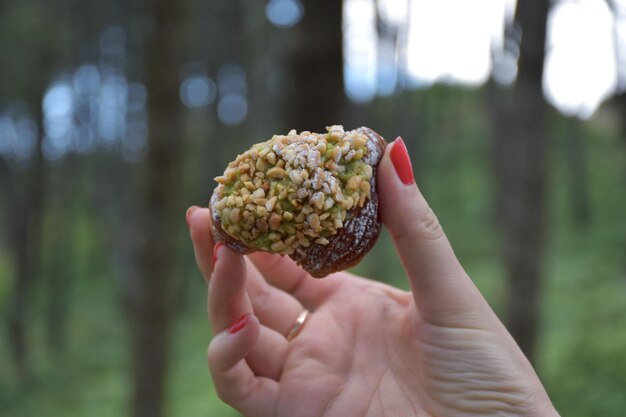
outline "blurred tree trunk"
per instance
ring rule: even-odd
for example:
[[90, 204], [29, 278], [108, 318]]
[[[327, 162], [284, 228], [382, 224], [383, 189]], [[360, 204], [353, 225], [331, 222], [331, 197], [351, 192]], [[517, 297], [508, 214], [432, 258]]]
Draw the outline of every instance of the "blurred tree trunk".
[[[8, 103], [24, 101], [28, 108], [27, 112], [19, 111], [19, 116], [31, 118], [36, 128], [36, 141], [33, 154], [26, 160], [15, 159], [8, 162], [8, 167], [12, 172], [13, 197], [9, 202], [7, 213], [11, 238], [10, 249], [14, 266], [14, 274], [7, 312], [8, 343], [18, 370], [22, 376], [27, 376], [28, 366], [28, 330], [30, 321], [32, 287], [40, 271], [44, 206], [47, 192], [47, 169], [42, 147], [44, 134], [42, 100], [49, 85], [51, 75], [64, 63], [64, 30], [67, 22], [63, 13], [64, 9], [55, 3], [40, 0], [28, 2], [0, 2], [1, 38], [10, 42], [0, 42], [3, 56], [12, 56], [0, 68], [0, 96]], [[15, 51], [28, 51], [28, 53], [15, 53]]]
[[28, 345], [26, 331], [29, 321], [28, 312], [29, 296], [33, 283], [40, 273], [40, 259], [42, 231], [43, 207], [45, 192], [44, 160], [41, 149], [41, 143], [43, 135], [41, 131], [41, 111], [35, 111], [38, 116], [38, 132], [39, 138], [35, 155], [30, 168], [25, 174], [26, 187], [15, 195], [15, 200], [12, 205], [12, 212], [10, 216], [13, 228], [13, 242], [15, 266], [15, 278], [13, 292], [9, 306], [9, 331], [11, 336], [10, 341], [13, 358], [22, 377], [27, 376]]
[[343, 111], [346, 102], [343, 83], [342, 0], [303, 0], [304, 16], [295, 29], [296, 42], [287, 63], [287, 68], [294, 82], [292, 86], [284, 97], [283, 108], [283, 121], [288, 129], [294, 128], [299, 131], [304, 130], [323, 132], [326, 126], [334, 124], [342, 124]]
[[626, 115], [626, 40], [620, 34], [619, 28], [626, 20], [626, 5], [622, 4], [619, 0], [604, 0], [613, 15], [613, 32], [612, 30], [614, 54], [617, 66], [617, 78], [616, 95], [612, 100], [616, 106], [620, 115], [622, 115], [621, 120], [622, 139], [626, 144], [626, 120], [623, 115]]
[[[5, 201], [10, 201], [14, 194], [14, 181], [12, 172], [6, 159], [0, 157], [0, 190], [4, 193], [5, 197]], [[9, 226], [8, 217], [7, 218], [7, 223], [4, 227], [4, 230], [9, 230]]]
[[7, 319], [8, 342], [12, 359], [21, 378], [25, 377], [27, 373], [27, 360], [28, 356], [26, 338], [27, 314], [27, 300], [30, 287], [31, 279], [28, 245], [28, 219], [26, 201], [24, 190], [31, 188], [23, 185], [28, 183], [27, 178], [28, 171], [19, 170], [10, 162], [1, 159], [0, 164], [7, 198], [6, 225], [8, 246], [13, 262], [13, 276], [11, 294], [8, 304]]
[[146, 39], [146, 84], [148, 93], [149, 131], [148, 153], [142, 165], [143, 180], [138, 218], [138, 245], [136, 253], [137, 276], [132, 299], [133, 324], [132, 329], [134, 385], [131, 414], [135, 417], [162, 417], [165, 397], [165, 376], [167, 364], [173, 298], [171, 294], [175, 259], [175, 227], [180, 225], [184, 213], [178, 213], [176, 203], [181, 168], [182, 142], [182, 111], [178, 96], [178, 72], [182, 61], [179, 55], [183, 1], [151, 0], [148, 3], [153, 21], [150, 32]]
[[[621, 130], [622, 147], [622, 151], [626, 152], [626, 91], [623, 91], [619, 96], [614, 99], [618, 108], [622, 123]], [[624, 244], [622, 245], [623, 251], [623, 264], [624, 277], [626, 277], [626, 236], [624, 236]], [[623, 177], [622, 179], [626, 185], [626, 170], [622, 172]], [[626, 168], [626, 165], [623, 167]]]
[[495, 222], [499, 227], [504, 226], [506, 205], [507, 191], [511, 188], [510, 184], [511, 176], [501, 175], [507, 171], [508, 161], [507, 150], [509, 146], [511, 131], [513, 127], [513, 121], [514, 109], [512, 101], [512, 93], [511, 89], [500, 87], [492, 80], [487, 86], [487, 104], [489, 109], [492, 122], [492, 133], [494, 139], [490, 150], [491, 154], [492, 167], [495, 173], [495, 189], [492, 215]]
[[626, 90], [614, 98], [612, 100], [617, 109], [618, 113], [620, 117], [621, 124], [620, 129], [621, 130], [620, 134], [622, 142], [626, 145]]
[[396, 117], [395, 135], [387, 138], [390, 142], [398, 136], [402, 137], [408, 149], [412, 162], [416, 178], [423, 178], [424, 170], [424, 148], [428, 135], [428, 126], [425, 117], [421, 114], [422, 109], [420, 105], [424, 98], [409, 88], [409, 77], [407, 71], [409, 48], [409, 32], [411, 28], [412, 2], [407, 0], [407, 9], [405, 19], [398, 28], [397, 47], [397, 65], [396, 69], [398, 86], [396, 92], [397, 96], [395, 113]]
[[9, 343], [12, 357], [21, 378], [27, 376], [27, 355], [26, 330], [28, 321], [27, 312], [27, 301], [32, 279], [31, 275], [28, 248], [28, 224], [25, 199], [16, 195], [16, 199], [12, 202], [9, 217], [11, 221], [11, 245], [14, 262], [14, 280], [9, 303], [8, 318]]
[[[621, 121], [621, 133], [620, 131], [622, 150], [626, 152], [626, 91], [624, 91], [613, 99], [618, 111]], [[624, 277], [626, 277], [626, 237], [624, 237], [622, 246], [623, 250], [623, 261], [622, 268], [623, 266]], [[626, 169], [624, 169], [622, 173], [623, 175], [623, 184], [626, 184]], [[626, 164], [623, 164], [623, 168], [626, 168]], [[624, 64], [626, 65], [626, 61]]]
[[[612, 104], [617, 110], [621, 123], [620, 130], [621, 142], [622, 146], [626, 146], [626, 47], [626, 40], [619, 34], [619, 27], [626, 19], [626, 5], [617, 0], [605, 0], [613, 15], [613, 29], [614, 53], [617, 65], [618, 81], [616, 89], [616, 96], [611, 100]], [[623, 267], [624, 275], [626, 278], [626, 237], [623, 246]], [[623, 171], [624, 176], [623, 180], [626, 181], [626, 170]]]
[[[27, 331], [29, 320], [29, 296], [34, 280], [40, 275], [40, 262], [44, 201], [47, 189], [46, 185], [45, 164], [42, 147], [44, 134], [43, 125], [42, 100], [47, 87], [47, 75], [50, 69], [51, 51], [42, 45], [38, 53], [39, 66], [35, 70], [34, 80], [27, 86], [25, 95], [36, 129], [37, 139], [33, 156], [21, 167], [8, 163], [8, 169], [14, 171], [12, 175], [13, 189], [8, 215], [11, 233], [11, 245], [14, 262], [14, 277], [12, 293], [10, 299], [7, 320], [8, 320], [9, 342], [12, 356], [21, 377], [26, 377], [28, 373], [28, 354]], [[16, 183], [20, 185], [15, 189]]]
[[584, 143], [581, 130], [582, 130], [581, 121], [575, 117], [566, 118], [565, 141], [568, 172], [568, 183], [570, 202], [572, 217], [575, 227], [579, 229], [583, 229], [587, 227], [590, 221], [591, 215], [591, 209], [589, 199], [589, 194], [586, 153], [584, 147]]
[[66, 344], [67, 304], [70, 280], [68, 266], [72, 264], [71, 253], [71, 246], [72, 222], [68, 221], [69, 217], [66, 212], [57, 207], [54, 211], [53, 217], [54, 221], [52, 236], [57, 248], [48, 266], [46, 273], [47, 287], [46, 324], [46, 340], [49, 350], [55, 355], [62, 353]]
[[[74, 232], [77, 219], [76, 200], [81, 198], [80, 185], [85, 177], [83, 167], [81, 163], [83, 156], [68, 155], [62, 164], [51, 167], [48, 171], [48, 185], [50, 190], [54, 190], [47, 199], [47, 221], [45, 247], [56, 247], [47, 253], [47, 259], [42, 264], [46, 271], [44, 279], [46, 299], [45, 313], [45, 326], [47, 349], [59, 360], [58, 356], [63, 353], [67, 340], [67, 330], [68, 297], [70, 290], [71, 278], [76, 257], [72, 253], [74, 246]], [[85, 276], [79, 272], [78, 276]]]
[[549, 1], [522, 1], [517, 4], [516, 19], [522, 28], [522, 36], [517, 79], [512, 92], [511, 134], [497, 137], [497, 141], [502, 141], [498, 147], [498, 158], [504, 158], [504, 163], [497, 164], [496, 178], [501, 181], [497, 190], [503, 194], [499, 199], [503, 205], [502, 216], [505, 261], [509, 282], [509, 291], [507, 307], [507, 320], [508, 328], [527, 357], [532, 360], [536, 343], [539, 321], [539, 302], [545, 235], [547, 169], [546, 165], [548, 140], [547, 127], [547, 105], [543, 97], [542, 86], [547, 20]]
[[[67, 221], [73, 217], [71, 206], [76, 197], [76, 189], [80, 188], [74, 180], [78, 178], [85, 178], [83, 167], [76, 157], [68, 156], [61, 164], [49, 170], [50, 189], [55, 190], [48, 200], [48, 208], [50, 221], [48, 227], [50, 239], [57, 249], [51, 252], [47, 261], [43, 267], [47, 270], [44, 279], [46, 285], [45, 328], [47, 348], [55, 356], [61, 354], [65, 346], [67, 309], [67, 301], [69, 289], [69, 266], [71, 262], [72, 232], [74, 221]], [[93, 27], [92, 3], [79, 0], [72, 0], [67, 3], [64, 12], [70, 16], [70, 39], [66, 48], [76, 57], [69, 60], [71, 66], [79, 67], [85, 61], [80, 58], [88, 52], [94, 53], [83, 45], [93, 37], [93, 33], [88, 29]], [[92, 55], [91, 62], [95, 61]]]

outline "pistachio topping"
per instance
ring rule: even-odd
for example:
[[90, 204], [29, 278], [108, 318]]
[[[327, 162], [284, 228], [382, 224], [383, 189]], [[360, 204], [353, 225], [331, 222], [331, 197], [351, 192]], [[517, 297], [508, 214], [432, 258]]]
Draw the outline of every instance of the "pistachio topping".
[[356, 131], [345, 132], [342, 125], [327, 126], [327, 134], [291, 131], [286, 135], [275, 135], [270, 140], [257, 144], [230, 163], [222, 176], [214, 178], [219, 184], [217, 190], [218, 201], [215, 205], [224, 231], [231, 237], [257, 249], [284, 254], [292, 254], [300, 248], [307, 248], [313, 243], [327, 245], [330, 237], [338, 233], [350, 216], [350, 210], [357, 207], [361, 208], [371, 196], [370, 180], [373, 174], [373, 168], [362, 159], [368, 154], [367, 135]]

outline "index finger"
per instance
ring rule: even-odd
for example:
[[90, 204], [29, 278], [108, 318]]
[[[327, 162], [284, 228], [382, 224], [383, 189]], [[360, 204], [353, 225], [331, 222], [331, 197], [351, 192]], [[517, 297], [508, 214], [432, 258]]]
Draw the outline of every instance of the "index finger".
[[191, 238], [193, 242], [193, 246], [196, 262], [206, 282], [208, 282], [212, 271], [212, 256], [208, 255], [213, 253], [214, 245], [211, 232], [211, 216], [208, 208], [191, 207], [187, 214]]

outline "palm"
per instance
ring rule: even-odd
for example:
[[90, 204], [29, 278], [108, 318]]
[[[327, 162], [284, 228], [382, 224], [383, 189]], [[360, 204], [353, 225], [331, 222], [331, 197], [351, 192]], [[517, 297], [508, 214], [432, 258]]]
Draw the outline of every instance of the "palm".
[[495, 358], [508, 359], [489, 340], [498, 336], [487, 329], [467, 328], [444, 328], [427, 324], [419, 318], [412, 294], [378, 283], [343, 274], [343, 284], [317, 308], [300, 335], [293, 341], [285, 360], [275, 416], [297, 416], [400, 415], [483, 415], [488, 406], [498, 405], [499, 409], [512, 411], [531, 394], [520, 382], [522, 378], [511, 378], [516, 368], [504, 360], [505, 367], [488, 366]]
[[[344, 273], [344, 276], [332, 278], [345, 281], [332, 295], [314, 311], [300, 335], [293, 341], [286, 359], [280, 381], [280, 391], [277, 416], [330, 416], [365, 415], [367, 411], [374, 412], [395, 403], [406, 401], [402, 391], [408, 388], [407, 381], [401, 381], [392, 369], [396, 349], [405, 350], [407, 346], [397, 345], [401, 339], [402, 326], [397, 323], [408, 323], [411, 318], [412, 302], [410, 294], [379, 284], [368, 282]], [[374, 398], [370, 403], [358, 403], [358, 398]], [[411, 404], [414, 409], [419, 405]], [[389, 317], [397, 316], [400, 320]]]

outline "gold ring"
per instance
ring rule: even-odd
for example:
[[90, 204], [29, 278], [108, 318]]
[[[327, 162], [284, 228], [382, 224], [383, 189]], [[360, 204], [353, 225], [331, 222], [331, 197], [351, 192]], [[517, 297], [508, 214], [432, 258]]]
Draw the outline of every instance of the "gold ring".
[[310, 313], [309, 311], [305, 309], [300, 313], [296, 319], [295, 323], [286, 336], [287, 341], [290, 341], [297, 336], [302, 329]]

